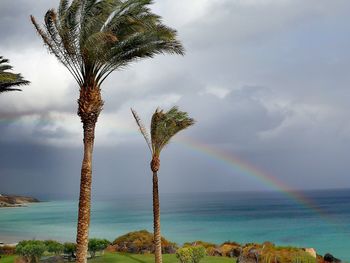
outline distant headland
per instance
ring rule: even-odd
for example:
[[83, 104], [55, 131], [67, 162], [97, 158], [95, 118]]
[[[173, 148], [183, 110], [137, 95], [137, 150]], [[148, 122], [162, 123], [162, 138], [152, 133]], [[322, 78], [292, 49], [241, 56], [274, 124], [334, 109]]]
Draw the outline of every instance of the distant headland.
[[22, 207], [29, 203], [36, 203], [41, 202], [37, 199], [32, 197], [21, 196], [15, 195], [8, 195], [0, 194], [0, 208], [5, 207]]

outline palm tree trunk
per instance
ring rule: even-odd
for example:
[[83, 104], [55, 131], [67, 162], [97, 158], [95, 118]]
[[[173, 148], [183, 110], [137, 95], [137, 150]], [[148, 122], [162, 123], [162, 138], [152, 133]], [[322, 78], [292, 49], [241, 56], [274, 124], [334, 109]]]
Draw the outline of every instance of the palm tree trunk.
[[91, 194], [92, 172], [92, 160], [94, 141], [96, 123], [99, 115], [102, 109], [103, 103], [99, 87], [94, 88], [81, 88], [80, 93], [80, 97], [78, 101], [79, 106], [78, 110], [78, 114], [80, 117], [83, 124], [84, 136], [84, 155], [82, 163], [80, 188], [79, 205], [77, 231], [77, 242], [76, 263], [87, 263], [87, 257], [89, 234], [91, 203]]
[[160, 220], [160, 208], [159, 199], [158, 182], [158, 178], [157, 173], [155, 170], [153, 173], [153, 206], [154, 226], [154, 235], [155, 255], [155, 263], [162, 263], [162, 254], [161, 241]]
[[84, 156], [82, 164], [81, 173], [80, 191], [79, 202], [78, 222], [77, 231], [77, 257], [76, 261], [79, 263], [85, 263], [87, 256], [88, 240], [90, 220], [91, 200], [91, 194], [92, 172], [92, 157], [93, 149], [94, 135], [95, 125], [84, 125]]

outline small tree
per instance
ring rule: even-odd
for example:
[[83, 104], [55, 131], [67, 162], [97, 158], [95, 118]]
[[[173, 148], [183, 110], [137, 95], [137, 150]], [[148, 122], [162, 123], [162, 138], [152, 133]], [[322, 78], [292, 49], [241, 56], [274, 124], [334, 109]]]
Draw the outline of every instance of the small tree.
[[187, 247], [179, 249], [176, 253], [176, 257], [179, 259], [180, 263], [199, 263], [201, 259], [202, 259], [205, 257], [206, 253], [206, 251], [204, 247], [202, 246], [195, 246], [193, 247]]
[[91, 255], [91, 257], [95, 257], [96, 253], [102, 251], [107, 248], [110, 243], [111, 242], [105, 239], [99, 239], [93, 238], [95, 239], [90, 239], [88, 245], [88, 249]]
[[44, 242], [35, 240], [28, 240], [26, 241], [21, 241], [16, 247], [16, 254], [17, 254], [23, 257], [27, 262], [31, 263], [35, 263], [39, 262], [40, 259], [43, 254], [46, 250], [46, 246], [45, 246]]
[[195, 246], [197, 247], [192, 247], [192, 253], [193, 263], [199, 263], [201, 259], [203, 259], [206, 255], [206, 251], [204, 247], [200, 246]]
[[74, 243], [70, 243], [68, 242], [63, 244], [64, 248], [64, 253], [68, 255], [69, 256], [69, 260], [72, 260], [70, 259], [77, 257], [75, 256], [76, 250], [76, 244]]
[[44, 242], [44, 243], [46, 246], [48, 252], [53, 253], [56, 255], [58, 255], [62, 253], [64, 249], [64, 248], [63, 244], [60, 243], [56, 241], [52, 240], [47, 240], [45, 241]]

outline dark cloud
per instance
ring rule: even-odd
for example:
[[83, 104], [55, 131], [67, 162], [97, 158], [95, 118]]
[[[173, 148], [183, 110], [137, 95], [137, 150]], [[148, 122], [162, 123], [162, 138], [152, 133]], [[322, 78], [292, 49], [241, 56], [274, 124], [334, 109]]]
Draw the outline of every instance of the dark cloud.
[[[173, 1], [157, 1], [153, 9], [163, 16], [166, 23], [177, 29], [187, 51], [186, 56], [160, 56], [131, 65], [128, 69], [112, 74], [102, 87], [105, 106], [97, 127], [96, 146], [94, 165], [94, 190], [97, 195], [131, 191], [150, 192], [148, 152], [131, 116], [129, 108], [134, 107], [148, 124], [150, 116], [157, 106], [165, 108], [177, 104], [197, 120], [196, 125], [182, 134], [241, 158], [281, 180], [292, 187], [306, 189], [334, 187], [350, 187], [346, 174], [350, 134], [348, 118], [350, 93], [349, 54], [350, 35], [348, 11], [350, 7], [349, 1], [255, 0], [213, 0]], [[2, 94], [0, 98], [1, 109], [0, 138], [0, 192], [28, 192], [61, 195], [75, 194], [78, 187], [82, 145], [81, 124], [76, 114], [77, 86], [67, 71], [43, 47], [27, 17], [33, 13], [40, 22], [46, 10], [57, 5], [58, 1], [3, 0], [0, 4], [1, 54], [11, 59], [16, 71], [20, 72], [33, 83], [21, 93]], [[161, 171], [161, 189], [166, 192], [189, 191], [217, 191], [270, 189], [252, 176], [240, 172], [235, 167], [199, 151], [188, 148], [175, 140], [164, 152]]]

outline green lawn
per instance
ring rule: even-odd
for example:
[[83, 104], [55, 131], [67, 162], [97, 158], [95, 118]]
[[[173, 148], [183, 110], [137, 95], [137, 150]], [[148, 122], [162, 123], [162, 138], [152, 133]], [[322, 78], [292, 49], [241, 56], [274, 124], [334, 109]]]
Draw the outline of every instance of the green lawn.
[[[105, 255], [96, 257], [97, 258], [87, 261], [90, 263], [154, 263], [154, 255], [140, 255], [136, 254], [116, 253], [106, 253]], [[200, 263], [234, 263], [237, 262], [233, 259], [224, 257], [205, 257]], [[170, 255], [166, 254], [168, 255], [163, 255], [163, 263], [179, 263], [175, 255]], [[16, 256], [4, 256], [0, 259], [0, 263], [13, 263]]]
[[[154, 261], [154, 256], [152, 255], [140, 255], [136, 254], [106, 253], [104, 256], [98, 257], [89, 261], [89, 263], [153, 263]], [[235, 263], [236, 261], [232, 259], [223, 257], [206, 257], [200, 262], [203, 263]], [[168, 255], [163, 255], [163, 263], [177, 263], [178, 261], [175, 255], [171, 255], [167, 254]]]
[[2, 256], [2, 258], [0, 260], [1, 263], [13, 263], [15, 258], [15, 256]]

